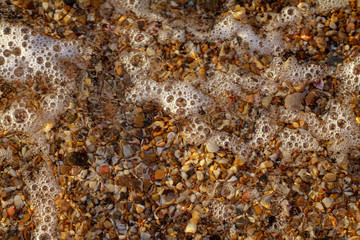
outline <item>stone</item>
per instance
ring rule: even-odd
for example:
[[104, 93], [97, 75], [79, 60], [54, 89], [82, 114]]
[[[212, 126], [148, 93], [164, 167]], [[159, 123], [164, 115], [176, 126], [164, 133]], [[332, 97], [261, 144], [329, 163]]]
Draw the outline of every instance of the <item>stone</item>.
[[318, 201], [315, 205], [316, 208], [320, 211], [324, 211], [324, 209], [323, 205], [319, 202]]
[[219, 151], [220, 147], [216, 143], [212, 141], [209, 141], [205, 143], [206, 149], [207, 147], [208, 152], [214, 153], [218, 151]]
[[284, 105], [286, 109], [293, 110], [301, 110], [305, 107], [302, 104], [304, 97], [305, 96], [301, 93], [297, 92], [296, 93], [290, 94], [287, 96], [286, 96]]
[[7, 210], [8, 216], [10, 216], [14, 215], [15, 211], [15, 207], [14, 206], [10, 206]]
[[111, 175], [111, 171], [108, 165], [102, 165], [99, 170], [99, 174], [104, 177], [107, 177]]
[[144, 212], [145, 208], [145, 206], [140, 204], [137, 204], [136, 207], [137, 214], [138, 212], [139, 214], [143, 212]]
[[318, 37], [315, 41], [317, 45], [320, 49], [326, 49], [327, 47], [327, 43], [324, 37]]
[[104, 228], [109, 229], [113, 227], [113, 225], [110, 221], [106, 220], [103, 224]]
[[255, 205], [257, 206], [254, 206], [254, 209], [257, 214], [260, 215], [262, 214], [262, 209], [259, 205]]
[[186, 227], [185, 232], [186, 233], [195, 234], [197, 229], [197, 225], [193, 224], [195, 223], [189, 222]]
[[143, 240], [147, 240], [151, 238], [151, 234], [145, 232], [141, 232], [140, 235], [141, 239]]
[[155, 179], [156, 180], [162, 180], [165, 176], [165, 170], [161, 169], [159, 171], [158, 169], [155, 173], [155, 177], [154, 175]]
[[314, 91], [311, 92], [308, 94], [307, 95], [305, 98], [305, 105], [307, 106], [311, 106], [316, 104], [316, 100], [318, 99], [318, 94], [317, 96], [316, 92], [312, 92]]
[[59, 202], [59, 207], [61, 211], [66, 213], [67, 212], [71, 209], [71, 207], [69, 203], [69, 202], [64, 199]]
[[324, 175], [323, 180], [327, 182], [332, 182], [336, 181], [337, 177], [336, 174], [332, 173], [328, 173]]
[[14, 197], [14, 204], [17, 210], [18, 210], [22, 209], [25, 205], [24, 201], [22, 200], [21, 196], [17, 195]]
[[322, 201], [323, 205], [327, 208], [330, 208], [332, 205], [334, 201], [332, 198], [328, 197], [324, 198]]

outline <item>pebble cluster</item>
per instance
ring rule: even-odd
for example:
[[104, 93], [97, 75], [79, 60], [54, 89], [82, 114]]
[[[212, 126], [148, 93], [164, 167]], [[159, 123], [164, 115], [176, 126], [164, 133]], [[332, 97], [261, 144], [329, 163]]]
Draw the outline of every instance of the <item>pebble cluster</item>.
[[63, 0], [19, 0], [9, 3], [0, 0], [0, 194], [1, 204], [0, 239], [7, 239], [306, 239], [360, 239], [360, 162], [359, 33], [359, 8], [357, 1], [311, 0], [258, 1], [208, 0]]

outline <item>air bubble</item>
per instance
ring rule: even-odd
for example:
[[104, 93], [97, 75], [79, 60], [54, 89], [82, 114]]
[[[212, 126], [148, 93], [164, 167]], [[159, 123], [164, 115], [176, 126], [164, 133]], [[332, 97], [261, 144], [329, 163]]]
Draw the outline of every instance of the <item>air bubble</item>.
[[42, 225], [41, 228], [42, 231], [47, 231], [48, 229], [49, 228], [45, 225]]
[[26, 120], [28, 116], [27, 112], [23, 109], [16, 109], [14, 113], [14, 119], [16, 123], [24, 123]]
[[10, 35], [11, 31], [11, 28], [9, 27], [5, 27], [3, 31], [3, 34], [6, 35]]
[[4, 118], [3, 123], [6, 127], [7, 126], [11, 125], [12, 120], [10, 116], [8, 115], [7, 114]]
[[185, 107], [187, 104], [186, 100], [183, 98], [178, 98], [176, 101], [176, 105], [179, 107]]
[[17, 48], [14, 48], [13, 52], [15, 56], [20, 56], [21, 54], [21, 49], [19, 47], [15, 47]]
[[43, 64], [44, 63], [44, 59], [41, 57], [37, 57], [36, 60], [37, 64]]
[[134, 39], [136, 42], [140, 42], [144, 40], [145, 38], [146, 37], [142, 34], [138, 34], [136, 35], [135, 35]]
[[9, 57], [11, 55], [11, 51], [7, 49], [3, 51], [3, 54], [5, 57]]
[[51, 216], [47, 215], [44, 217], [44, 221], [47, 222], [51, 222], [52, 219]]
[[14, 74], [16, 77], [20, 77], [19, 78], [24, 76], [24, 69], [21, 67], [19, 67], [14, 70]]

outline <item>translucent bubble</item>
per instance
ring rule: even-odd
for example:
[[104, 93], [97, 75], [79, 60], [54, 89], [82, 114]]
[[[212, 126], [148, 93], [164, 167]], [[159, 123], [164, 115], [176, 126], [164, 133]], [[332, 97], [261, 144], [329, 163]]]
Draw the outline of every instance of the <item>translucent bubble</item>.
[[27, 112], [23, 109], [16, 109], [14, 113], [14, 118], [15, 122], [20, 123], [21, 123], [25, 122], [28, 116]]
[[24, 76], [24, 69], [21, 67], [17, 67], [14, 71], [14, 75], [17, 77], [19, 77], [19, 78]]
[[49, 228], [45, 225], [42, 225], [41, 228], [42, 231], [47, 231], [48, 229]]
[[50, 215], [45, 215], [44, 220], [46, 222], [51, 222], [52, 219]]
[[187, 105], [187, 101], [183, 98], [178, 98], [176, 101], [176, 105], [179, 107], [185, 107]]
[[11, 125], [12, 121], [11, 117], [9, 115], [5, 115], [7, 116], [4, 116], [3, 123], [6, 127], [7, 126]]
[[167, 103], [171, 103], [174, 99], [175, 98], [171, 95], [167, 97], [166, 100]]

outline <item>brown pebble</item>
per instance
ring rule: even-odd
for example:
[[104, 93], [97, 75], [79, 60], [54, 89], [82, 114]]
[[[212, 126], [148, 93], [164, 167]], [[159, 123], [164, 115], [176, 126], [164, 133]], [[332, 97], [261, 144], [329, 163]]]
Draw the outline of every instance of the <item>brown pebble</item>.
[[286, 96], [284, 104], [285, 108], [289, 109], [290, 110], [299, 110], [303, 109], [303, 105], [302, 104], [304, 96], [302, 93], [297, 92]]
[[255, 205], [257, 206], [254, 206], [254, 209], [257, 214], [260, 215], [262, 214], [262, 209], [259, 205]]
[[138, 112], [134, 115], [133, 122], [134, 126], [139, 127], [143, 127], [144, 125], [145, 118], [145, 114], [142, 111], [142, 109], [138, 109]]
[[305, 98], [305, 102], [306, 106], [310, 106], [315, 105], [316, 101], [318, 97], [319, 96], [315, 93], [317, 92], [310, 92]]
[[110, 221], [106, 220], [103, 224], [104, 228], [108, 229], [113, 227], [113, 225]]
[[352, 22], [351, 22], [347, 24], [346, 28], [346, 32], [350, 33], [350, 32], [355, 30], [355, 24]]
[[315, 41], [317, 45], [320, 49], [323, 49], [327, 48], [327, 42], [326, 42], [324, 37], [318, 37]]
[[352, 36], [350, 37], [349, 38], [349, 44], [352, 45], [358, 45], [360, 43], [358, 39]]
[[110, 174], [110, 169], [108, 165], [103, 165], [100, 167], [99, 174], [104, 177], [108, 177]]
[[71, 167], [67, 165], [61, 165], [60, 168], [60, 173], [63, 175], [65, 175], [69, 174], [69, 173], [71, 169]]
[[7, 210], [8, 216], [10, 216], [14, 215], [15, 211], [15, 207], [14, 206], [10, 206]]
[[158, 169], [155, 173], [155, 177], [154, 175], [155, 179], [156, 180], [162, 180], [165, 176], [165, 170], [161, 169], [159, 171]]
[[337, 177], [336, 174], [332, 173], [328, 173], [324, 175], [323, 180], [327, 182], [332, 182], [336, 181]]
[[69, 203], [69, 202], [64, 199], [60, 201], [58, 205], [61, 211], [67, 213], [69, 210], [70, 212], [71, 207]]

